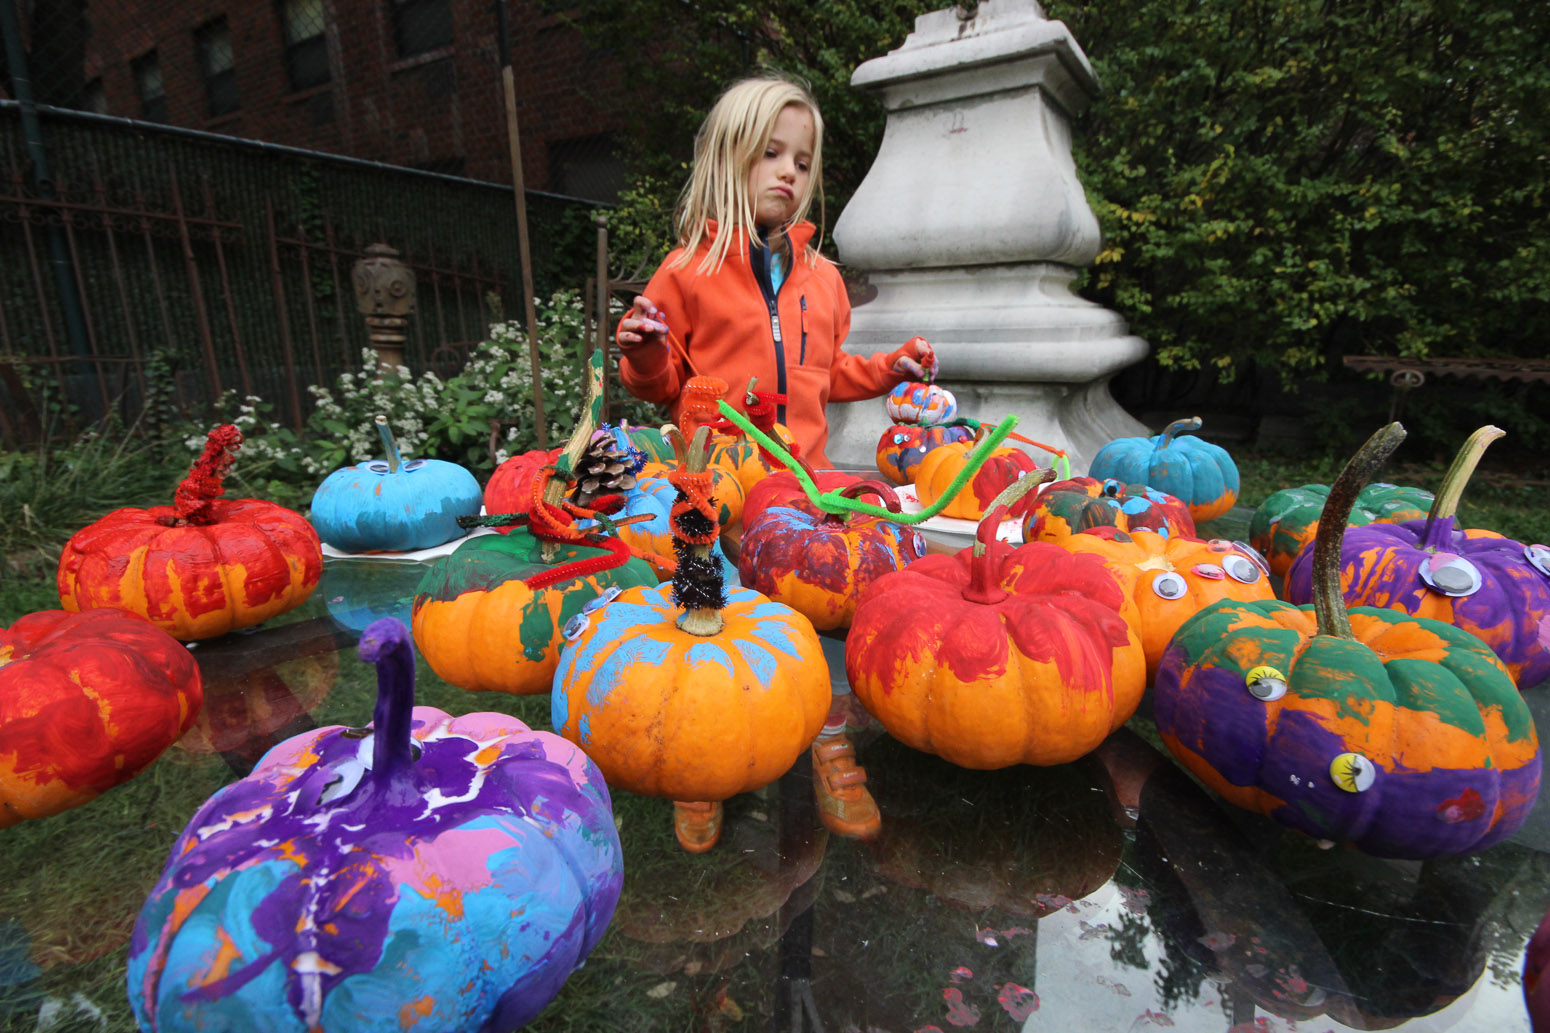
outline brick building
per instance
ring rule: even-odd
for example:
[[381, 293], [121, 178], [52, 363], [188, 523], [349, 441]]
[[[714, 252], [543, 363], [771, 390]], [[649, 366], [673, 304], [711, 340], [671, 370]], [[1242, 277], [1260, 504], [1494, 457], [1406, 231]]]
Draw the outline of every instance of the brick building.
[[[493, 0], [85, 0], [81, 100], [75, 107], [497, 182], [509, 182], [509, 157]], [[551, 14], [553, 0], [510, 0], [511, 41], [526, 187], [583, 197], [609, 200], [624, 183], [616, 148], [618, 78], [606, 57], [591, 53], [581, 35], [561, 16]]]

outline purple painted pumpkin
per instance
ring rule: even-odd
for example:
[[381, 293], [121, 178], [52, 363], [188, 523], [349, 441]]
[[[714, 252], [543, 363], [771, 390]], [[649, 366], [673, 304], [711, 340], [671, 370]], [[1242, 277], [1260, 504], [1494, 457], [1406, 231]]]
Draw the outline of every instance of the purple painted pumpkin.
[[393, 1025], [449, 1031], [512, 1030], [538, 1015], [601, 937], [612, 915], [622, 884], [622, 859], [608, 792], [596, 767], [570, 743], [501, 714], [477, 713], [455, 718], [432, 708], [413, 708], [413, 657], [408, 630], [388, 618], [369, 626], [360, 642], [360, 656], [379, 665], [375, 725], [366, 729], [324, 728], [283, 742], [268, 753], [251, 775], [214, 795], [190, 821], [140, 915], [130, 946], [127, 989], [140, 1026], [146, 1030], [365, 1031]]
[[[1384, 607], [1449, 623], [1484, 640], [1505, 665], [1520, 690], [1550, 680], [1550, 546], [1522, 544], [1487, 530], [1457, 528], [1454, 513], [1463, 487], [1485, 447], [1503, 432], [1489, 426], [1474, 433], [1445, 476], [1428, 519], [1353, 528], [1346, 533], [1340, 556], [1340, 585], [1346, 604]], [[1298, 604], [1312, 599], [1312, 549], [1304, 549], [1292, 567], [1284, 587], [1287, 599]]]
[[1547, 914], [1532, 936], [1526, 949], [1523, 968], [1523, 990], [1533, 1033], [1550, 1033], [1550, 979], [1545, 979], [1546, 969], [1550, 967], [1550, 914]]

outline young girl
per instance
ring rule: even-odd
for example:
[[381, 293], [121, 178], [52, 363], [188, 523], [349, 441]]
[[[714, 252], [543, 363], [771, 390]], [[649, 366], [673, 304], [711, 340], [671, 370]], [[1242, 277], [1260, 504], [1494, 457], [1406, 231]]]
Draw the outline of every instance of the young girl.
[[850, 304], [837, 268], [817, 252], [814, 225], [803, 220], [821, 187], [822, 120], [812, 96], [798, 85], [778, 77], [738, 81], [720, 97], [696, 136], [694, 170], [680, 201], [676, 220], [681, 246], [668, 256], [618, 327], [622, 383], [643, 400], [670, 405], [677, 421], [683, 384], [696, 373], [727, 381], [727, 401], [741, 409], [750, 377], [757, 377], [759, 389], [785, 396], [777, 411], [812, 466], [828, 467], [826, 404], [880, 397], [904, 378], [922, 379], [937, 363], [929, 346], [912, 341], [893, 352], [860, 359], [841, 350], [850, 325]]
[[[641, 399], [671, 405], [674, 421], [679, 421], [683, 386], [694, 375], [714, 376], [728, 383], [726, 400], [741, 410], [750, 377], [757, 377], [759, 389], [777, 393], [777, 420], [789, 428], [804, 458], [816, 467], [828, 467], [826, 403], [880, 397], [901, 380], [937, 372], [933, 350], [918, 338], [891, 353], [862, 359], [841, 350], [851, 322], [846, 289], [835, 266], [817, 252], [814, 225], [804, 220], [816, 193], [821, 201], [822, 120], [813, 97], [802, 87], [780, 78], [754, 78], [734, 83], [718, 100], [696, 136], [694, 170], [680, 200], [677, 217], [680, 247], [668, 256], [617, 328], [623, 385]], [[837, 834], [868, 838], [880, 831], [879, 815], [845, 732], [850, 696], [837, 694], [823, 730], [813, 746], [814, 781], [823, 822]], [[675, 829], [681, 846], [694, 853], [710, 849], [720, 836], [721, 804], [708, 802], [675, 802]]]

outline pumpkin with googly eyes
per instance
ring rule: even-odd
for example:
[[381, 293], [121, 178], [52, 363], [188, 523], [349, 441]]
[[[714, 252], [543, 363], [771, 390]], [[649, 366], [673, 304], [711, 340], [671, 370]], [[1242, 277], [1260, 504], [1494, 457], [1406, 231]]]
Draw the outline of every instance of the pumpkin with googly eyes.
[[1222, 599], [1245, 601], [1274, 599], [1274, 593], [1262, 560], [1248, 546], [1220, 539], [1205, 541], [1193, 538], [1167, 537], [1150, 530], [1124, 531], [1111, 527], [1102, 527], [1056, 539], [1054, 543], [1069, 551], [1100, 556], [1124, 583], [1137, 604], [1138, 630], [1146, 656], [1148, 674], [1154, 674], [1168, 644], [1182, 623], [1207, 606]]
[[1152, 708], [1161, 739], [1179, 762], [1227, 800], [1321, 840], [1350, 844], [1378, 856], [1424, 860], [1480, 850], [1512, 834], [1526, 820], [1538, 795], [1542, 759], [1532, 716], [1498, 658], [1474, 635], [1442, 622], [1372, 607], [1346, 608], [1339, 591], [1340, 546], [1349, 509], [1363, 481], [1403, 439], [1403, 428], [1393, 423], [1372, 437], [1335, 482], [1314, 543], [1314, 602], [1300, 607], [1278, 601], [1223, 601], [1206, 608], [1181, 627], [1159, 665]]
[[876, 450], [876, 460], [879, 471], [893, 483], [901, 485], [913, 483], [915, 471], [926, 454], [942, 445], [974, 440], [974, 431], [967, 426], [947, 425], [923, 426], [900, 423], [887, 427], [880, 438]]
[[[1520, 543], [1488, 530], [1458, 528], [1455, 517], [1458, 499], [1484, 448], [1504, 432], [1488, 426], [1472, 435], [1444, 477], [1428, 518], [1397, 524], [1375, 524], [1349, 530], [1342, 544], [1340, 582], [1346, 604], [1377, 606], [1445, 622], [1478, 636], [1496, 652], [1521, 690], [1550, 680], [1550, 545]], [[1284, 591], [1288, 600], [1300, 604], [1312, 599], [1312, 551], [1304, 550], [1289, 572]]]
[[1040, 493], [1036, 506], [1024, 521], [1024, 541], [1053, 541], [1094, 527], [1109, 526], [1128, 531], [1149, 530], [1167, 537], [1195, 537], [1195, 524], [1188, 508], [1180, 499], [1142, 484], [1126, 485], [1112, 478], [1104, 480], [1088, 477], [1079, 477], [1052, 483]]
[[[1272, 574], [1285, 578], [1298, 554], [1313, 541], [1318, 525], [1318, 518], [1329, 492], [1328, 484], [1307, 484], [1274, 492], [1255, 511], [1250, 522], [1248, 543], [1265, 556]], [[1364, 487], [1353, 508], [1350, 526], [1363, 526], [1375, 523], [1398, 523], [1424, 518], [1433, 500], [1431, 493], [1419, 488], [1379, 483]]]

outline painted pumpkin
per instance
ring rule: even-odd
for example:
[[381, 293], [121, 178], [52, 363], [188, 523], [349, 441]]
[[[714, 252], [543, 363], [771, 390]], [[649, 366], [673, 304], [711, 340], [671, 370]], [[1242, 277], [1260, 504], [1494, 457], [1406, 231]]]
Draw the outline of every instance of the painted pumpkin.
[[1134, 627], [1134, 605], [1122, 584], [1099, 557], [1071, 553], [1047, 542], [1012, 547], [994, 539], [995, 529], [1015, 498], [1014, 489], [1001, 497], [979, 525], [976, 545], [953, 556], [928, 555], [903, 570], [878, 578], [860, 599], [846, 644], [846, 667], [853, 692], [892, 735], [909, 745], [964, 767], [990, 769], [1021, 763], [1046, 765], [1066, 763], [1086, 754], [1133, 714], [1146, 687], [1144, 654]]
[[297, 512], [260, 499], [221, 500], [225, 475], [243, 438], [236, 426], [226, 425], [211, 431], [203, 454], [177, 490], [174, 505], [148, 508], [123, 508], [110, 513], [75, 534], [64, 547], [56, 578], [63, 609], [74, 612], [107, 606], [139, 614], [179, 640], [206, 639], [262, 622], [304, 603], [318, 583], [322, 565], [321, 542], [311, 524]]
[[557, 731], [586, 750], [614, 787], [676, 801], [713, 802], [766, 785], [784, 773], [820, 732], [832, 698], [828, 669], [816, 632], [806, 617], [749, 589], [725, 590], [721, 566], [709, 550], [716, 533], [713, 512], [690, 492], [709, 491], [703, 427], [686, 451], [686, 467], [678, 476], [684, 508], [673, 524], [680, 551], [672, 585], [630, 589], [570, 627], [551, 695], [551, 721]]
[[[633, 517], [648, 518], [638, 522], [618, 526], [618, 535], [655, 573], [659, 582], [671, 578], [674, 562], [674, 550], [670, 514], [676, 498], [676, 489], [663, 478], [645, 477], [638, 481], [635, 487], [623, 495], [624, 505], [610, 514], [611, 519], [621, 520]], [[723, 549], [717, 541], [712, 547], [712, 552], [719, 561], [726, 563]], [[577, 525], [589, 529], [592, 522], [583, 520]], [[727, 476], [724, 469], [720, 476]]]
[[[740, 435], [716, 434], [711, 439], [711, 464], [729, 470], [743, 486], [745, 497], [770, 473], [781, 468], [771, 459], [765, 457], [756, 442]], [[777, 423], [770, 432], [771, 436], [790, 452], [794, 442], [787, 426]]]
[[1183, 500], [1197, 524], [1228, 514], [1237, 501], [1240, 481], [1236, 465], [1225, 449], [1192, 435], [1202, 424], [1198, 417], [1172, 422], [1159, 436], [1115, 439], [1102, 447], [1092, 461], [1088, 476], [1101, 480], [1112, 478], [1127, 484], [1140, 483]]
[[[765, 512], [776, 506], [793, 508], [815, 515], [821, 512], [807, 497], [800, 481], [794, 473], [783, 470], [773, 473], [761, 481], [747, 496], [742, 515], [742, 526], [745, 533], [763, 519]], [[819, 492], [838, 491], [860, 483], [860, 477], [837, 470], [808, 470]]]
[[897, 423], [927, 426], [936, 426], [949, 423], [956, 418], [958, 409], [956, 399], [950, 391], [934, 383], [905, 381], [896, 385], [885, 398], [885, 407], [889, 417]]
[[[486, 535], [468, 540], [429, 569], [415, 596], [413, 614], [414, 638], [430, 667], [444, 680], [465, 689], [526, 695], [548, 692], [563, 643], [560, 630], [588, 604], [606, 591], [656, 583], [658, 578], [644, 562], [634, 559], [612, 568], [590, 572], [586, 569], [611, 557], [605, 550], [585, 545], [556, 545], [551, 558], [544, 559], [544, 543], [521, 528], [506, 536]], [[527, 582], [559, 572], [563, 578], [557, 583], [534, 587]], [[577, 565], [573, 576], [564, 576], [565, 567]]]
[[876, 459], [878, 469], [892, 482], [900, 485], [913, 483], [914, 475], [923, 456], [940, 445], [974, 440], [974, 431], [966, 426], [919, 426], [896, 424], [885, 429], [877, 444]]
[[1149, 677], [1155, 673], [1164, 652], [1177, 630], [1194, 614], [1220, 600], [1254, 601], [1274, 599], [1274, 591], [1258, 556], [1238, 544], [1220, 539], [1168, 538], [1151, 531], [1101, 528], [1058, 539], [1056, 544], [1069, 551], [1099, 556], [1126, 585], [1135, 600], [1138, 625]]
[[74, 614], [53, 610], [27, 614], [0, 632], [0, 828], [81, 805], [140, 773], [191, 727], [203, 701], [201, 674], [186, 647], [145, 620], [110, 608]]
[[621, 446], [638, 450], [643, 461], [663, 463], [671, 463], [675, 457], [673, 447], [658, 428], [633, 426], [622, 421], [618, 426], [609, 425], [603, 428], [610, 431]]
[[1195, 537], [1195, 524], [1183, 501], [1141, 484], [1126, 485], [1112, 479], [1102, 481], [1086, 476], [1052, 483], [1042, 490], [1024, 524], [1024, 541], [1054, 541], [1093, 527], [1111, 526], [1121, 530], [1149, 530], [1166, 537]]
[[537, 1016], [600, 939], [612, 915], [622, 883], [622, 857], [608, 794], [596, 768], [571, 744], [502, 714], [476, 713], [454, 718], [434, 708], [413, 706], [413, 657], [406, 628], [390, 619], [366, 629], [360, 656], [379, 665], [375, 722], [366, 729], [328, 727], [288, 740], [272, 749], [250, 776], [220, 790], [190, 820], [140, 915], [130, 945], [127, 980], [130, 1000], [142, 1029], [380, 1030], [387, 1019], [447, 1031], [510, 1030]]
[[1550, 1030], [1550, 981], [1544, 978], [1550, 963], [1550, 914], [1547, 914], [1536, 929], [1527, 946], [1524, 958], [1522, 983], [1525, 1000], [1534, 1033], [1545, 1033]]
[[[760, 522], [742, 537], [739, 569], [741, 584], [803, 613], [819, 631], [849, 627], [859, 595], [880, 576], [905, 567], [925, 554], [925, 542], [917, 531], [880, 517], [859, 514], [813, 515], [794, 508], [778, 507], [767, 510]], [[893, 513], [898, 511], [897, 495], [879, 482], [864, 482], [841, 492], [848, 499], [875, 493]]]
[[1182, 626], [1163, 659], [1155, 683], [1154, 716], [1163, 741], [1181, 764], [1229, 801], [1323, 840], [1346, 842], [1379, 856], [1422, 859], [1481, 850], [1521, 827], [1538, 794], [1541, 760], [1533, 719], [1499, 660], [1473, 635], [1441, 622], [1365, 606], [1347, 612], [1339, 596], [1338, 568], [1348, 509], [1366, 478], [1402, 441], [1404, 430], [1394, 423], [1371, 438], [1334, 483], [1315, 543], [1316, 590], [1313, 605], [1300, 607], [1277, 601], [1216, 603]]
[[478, 515], [484, 496], [473, 474], [460, 465], [436, 459], [402, 460], [385, 418], [378, 416], [376, 424], [384, 444], [386, 458], [334, 470], [317, 488], [311, 501], [311, 520], [322, 541], [343, 552], [406, 551], [435, 547], [466, 534], [458, 524], [458, 518]]
[[[484, 489], [484, 507], [487, 513], [494, 515], [526, 512], [531, 508], [533, 482], [543, 468], [554, 463], [563, 451], [561, 447], [549, 451], [532, 450], [510, 457], [496, 467]], [[510, 534], [513, 526], [497, 527], [501, 534]]]
[[[718, 520], [723, 532], [741, 523], [746, 494], [741, 482], [728, 468], [716, 466], [711, 468], [713, 479], [712, 493], [718, 508]], [[666, 480], [673, 467], [663, 463], [647, 462], [640, 473], [641, 479], [649, 478], [666, 486], [666, 490], [654, 485], [652, 489], [653, 493], [673, 490]]]
[[[1299, 487], [1283, 489], [1270, 495], [1254, 513], [1250, 523], [1249, 543], [1266, 558], [1272, 573], [1279, 577], [1286, 577], [1297, 555], [1312, 542], [1317, 530], [1319, 514], [1328, 497], [1329, 485], [1307, 484]], [[1349, 526], [1364, 526], [1375, 523], [1400, 523], [1424, 518], [1433, 501], [1431, 493], [1418, 488], [1376, 483], [1364, 488], [1355, 502]]]
[[[1522, 544], [1487, 530], [1457, 528], [1455, 518], [1458, 499], [1485, 446], [1502, 432], [1490, 426], [1475, 433], [1446, 475], [1427, 519], [1354, 528], [1344, 538], [1340, 561], [1340, 588], [1348, 605], [1377, 606], [1448, 623], [1480, 638], [1497, 654], [1521, 690], [1550, 680], [1550, 546]], [[1290, 602], [1308, 602], [1313, 596], [1312, 555], [1308, 551], [1292, 565], [1284, 589]]]
[[[1020, 478], [1038, 469], [1033, 459], [1021, 450], [1010, 447], [996, 448], [958, 494], [941, 510], [939, 515], [977, 521], [984, 516], [991, 501]], [[978, 442], [972, 440], [942, 445], [929, 451], [922, 458], [914, 473], [916, 493], [922, 506], [930, 506], [947, 493], [953, 482], [963, 471]], [[1024, 518], [1035, 503], [1031, 494], [1009, 509], [1009, 518]]]

